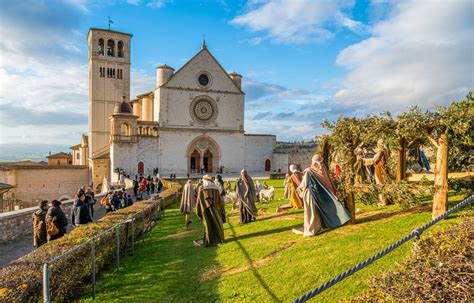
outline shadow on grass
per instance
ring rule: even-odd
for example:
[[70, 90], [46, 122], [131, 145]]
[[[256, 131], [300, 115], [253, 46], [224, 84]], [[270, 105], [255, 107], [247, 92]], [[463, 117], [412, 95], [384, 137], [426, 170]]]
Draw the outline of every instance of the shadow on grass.
[[184, 232], [184, 216], [178, 215], [178, 211], [175, 205], [164, 211], [164, 215], [144, 241], [136, 246], [135, 256], [124, 258], [120, 273], [111, 273], [105, 276], [103, 280], [98, 283], [97, 292], [98, 296], [96, 301], [107, 302], [129, 301], [136, 302], [187, 302], [194, 301], [211, 302], [220, 301], [217, 292], [217, 281], [211, 281], [201, 282], [201, 269], [219, 266], [216, 260], [217, 252], [215, 247], [203, 248], [194, 247], [192, 241], [200, 236], [202, 232], [202, 225], [194, 214], [190, 230], [194, 231], [179, 238], [165, 237], [171, 234], [178, 234]]
[[[239, 248], [242, 252], [250, 265], [250, 269], [252, 273], [266, 292], [271, 298], [273, 302], [281, 302], [283, 301], [274, 294], [269, 286], [258, 272], [256, 268], [253, 264], [253, 261], [248, 252], [245, 248], [240, 242], [239, 240], [243, 238], [246, 238], [250, 235], [248, 235], [238, 238], [231, 239], [225, 241], [235, 241]], [[227, 222], [234, 237], [236, 235], [235, 230], [231, 222]], [[250, 234], [252, 235], [259, 234], [261, 233], [253, 233], [255, 234]], [[286, 228], [282, 230], [286, 230], [288, 228]], [[273, 233], [276, 230], [272, 230]], [[283, 229], [279, 229], [280, 231]], [[264, 233], [267, 234], [269, 233]]]
[[261, 231], [253, 233], [242, 235], [236, 235], [235, 231], [232, 226], [231, 222], [228, 222], [233, 234], [228, 238], [226, 238], [225, 242], [230, 242], [237, 241], [245, 239], [255, 237], [263, 236], [286, 231], [290, 231], [294, 228], [302, 227], [302, 223], [298, 224], [274, 229]]
[[419, 213], [429, 211], [429, 210], [431, 206], [429, 203], [425, 203], [421, 205], [410, 209], [404, 210], [400, 210], [389, 212], [382, 212], [384, 211], [377, 212], [372, 215], [365, 216], [361, 218], [356, 219], [356, 224], [365, 223], [384, 219], [388, 218], [402, 214]]

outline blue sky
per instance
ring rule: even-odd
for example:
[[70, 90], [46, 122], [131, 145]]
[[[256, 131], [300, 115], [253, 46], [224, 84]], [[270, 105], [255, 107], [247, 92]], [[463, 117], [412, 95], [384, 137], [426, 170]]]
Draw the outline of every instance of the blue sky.
[[246, 131], [252, 133], [276, 133], [279, 140], [307, 140], [324, 131], [319, 124], [324, 119], [336, 120], [340, 115], [367, 115], [389, 110], [396, 113], [412, 105], [428, 108], [462, 98], [474, 87], [474, 45], [473, 2], [468, 0], [437, 1], [433, 0], [410, 1], [266, 0], [235, 1], [225, 0], [192, 1], [176, 0], [112, 0], [14, 1], [0, 0], [0, 143], [76, 144], [87, 129], [87, 30], [91, 27], [106, 28], [109, 15], [114, 22], [111, 29], [132, 33], [132, 96], [154, 89], [155, 66], [166, 63], [177, 69], [196, 53], [204, 35], [209, 49], [228, 71], [236, 71], [244, 76], [243, 88], [246, 93]]

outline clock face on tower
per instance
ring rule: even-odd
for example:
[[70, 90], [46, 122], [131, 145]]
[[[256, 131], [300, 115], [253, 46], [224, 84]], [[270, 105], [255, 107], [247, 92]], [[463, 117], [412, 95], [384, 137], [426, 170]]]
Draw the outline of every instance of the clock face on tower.
[[213, 122], [217, 116], [217, 105], [215, 101], [207, 97], [198, 97], [191, 103], [190, 110], [191, 115], [194, 121], [205, 124]]

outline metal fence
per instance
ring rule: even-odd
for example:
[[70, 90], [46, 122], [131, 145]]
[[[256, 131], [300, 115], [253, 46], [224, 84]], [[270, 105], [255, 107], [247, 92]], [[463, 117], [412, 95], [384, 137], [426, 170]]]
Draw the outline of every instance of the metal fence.
[[330, 280], [318, 287], [308, 292], [302, 296], [298, 298], [293, 301], [295, 303], [300, 303], [305, 302], [320, 293], [336, 284], [352, 274], [369, 265], [387, 254], [393, 250], [397, 248], [409, 240], [416, 237], [419, 238], [422, 233], [427, 229], [440, 221], [446, 218], [451, 214], [463, 207], [466, 206], [474, 200], [474, 195], [471, 195], [441, 215], [422, 226], [414, 230], [403, 238], [392, 244], [376, 254], [353, 267]]
[[[107, 256], [110, 255], [115, 257], [115, 265], [117, 272], [120, 267], [121, 247], [123, 247], [122, 252], [122, 256], [128, 251], [133, 256], [135, 248], [136, 236], [141, 236], [143, 240], [147, 227], [145, 223], [145, 212], [150, 211], [148, 221], [150, 225], [152, 221], [157, 220], [157, 215], [161, 216], [162, 203], [160, 201], [154, 204], [155, 208], [150, 209], [146, 208], [135, 214], [131, 218], [119, 223], [71, 249], [66, 252], [43, 264], [43, 298], [44, 302], [51, 302], [51, 286], [50, 282], [53, 276], [52, 267], [61, 262], [67, 257], [73, 258], [73, 254], [78, 254], [80, 258], [90, 256], [90, 264], [83, 264], [87, 271], [90, 265], [91, 276], [90, 279], [92, 294], [92, 298], [95, 299], [96, 289], [97, 263], [96, 257], [97, 251], [97, 246], [98, 242], [105, 240], [103, 250], [109, 250], [103, 254]], [[58, 269], [64, 270], [66, 267], [59, 264]], [[130, 247], [123, 245], [130, 241]], [[108, 261], [101, 261], [101, 267]], [[121, 241], [121, 236], [125, 236], [125, 241]], [[123, 229], [124, 235], [121, 235], [121, 229]]]

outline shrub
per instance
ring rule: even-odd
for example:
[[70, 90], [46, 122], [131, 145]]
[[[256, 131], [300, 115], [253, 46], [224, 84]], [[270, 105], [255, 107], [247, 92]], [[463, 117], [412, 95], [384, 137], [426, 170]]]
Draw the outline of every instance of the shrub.
[[[140, 201], [126, 208], [108, 214], [96, 222], [76, 228], [72, 232], [57, 240], [50, 242], [0, 269], [0, 302], [37, 302], [42, 300], [42, 285], [43, 264], [102, 233], [107, 232], [95, 241], [95, 266], [97, 275], [115, 263], [116, 245], [116, 230], [106, 231], [131, 218], [136, 217], [133, 230], [130, 223], [119, 225], [120, 247], [121, 256], [131, 249], [132, 232], [136, 239], [140, 234], [150, 229], [160, 208], [168, 205], [176, 200], [180, 186], [171, 182], [164, 182], [168, 188], [160, 194], [161, 200]], [[92, 275], [91, 264], [91, 245], [85, 245], [49, 266], [50, 274], [50, 280], [51, 298], [57, 301], [69, 301], [73, 298], [77, 298], [83, 291], [85, 286], [89, 287]]]
[[474, 255], [474, 218], [443, 231], [424, 238], [414, 245], [413, 255], [409, 257], [393, 271], [388, 272], [369, 281], [369, 289], [354, 300], [373, 301], [405, 301], [418, 302], [422, 301], [439, 302], [467, 302], [471, 300], [474, 278], [473, 274], [474, 265], [473, 261]]

